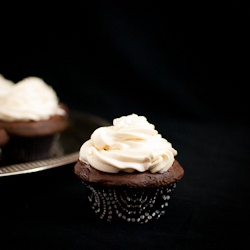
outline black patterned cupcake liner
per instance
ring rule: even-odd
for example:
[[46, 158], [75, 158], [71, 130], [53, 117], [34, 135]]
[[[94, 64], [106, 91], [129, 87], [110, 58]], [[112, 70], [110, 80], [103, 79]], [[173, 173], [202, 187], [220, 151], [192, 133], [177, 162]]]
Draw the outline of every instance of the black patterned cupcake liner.
[[15, 137], [17, 136], [10, 137], [10, 141], [9, 142], [2, 150], [2, 157], [5, 164], [13, 164], [33, 161], [45, 159], [51, 154], [51, 150], [53, 149], [53, 145], [55, 144], [59, 137], [59, 134], [55, 134], [51, 135], [34, 137]]
[[143, 224], [148, 222], [152, 220], [159, 219], [163, 215], [164, 215], [168, 206], [171, 195], [175, 188], [177, 183], [170, 184], [166, 186], [161, 187], [141, 188], [135, 189], [137, 188], [118, 187], [114, 186], [108, 187], [104, 186], [94, 183], [87, 183], [83, 182], [87, 189], [88, 199], [95, 214], [106, 221], [119, 221], [139, 223]]

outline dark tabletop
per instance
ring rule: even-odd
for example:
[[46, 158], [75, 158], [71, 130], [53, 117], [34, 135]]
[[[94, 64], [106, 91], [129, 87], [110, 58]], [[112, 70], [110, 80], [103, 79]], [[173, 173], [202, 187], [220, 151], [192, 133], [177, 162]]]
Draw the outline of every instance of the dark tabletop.
[[[45, 6], [41, 6], [42, 12], [24, 12], [12, 26], [6, 18], [1, 33], [6, 35], [0, 39], [1, 50], [0, 73], [16, 82], [27, 76], [34, 75], [42, 78], [56, 90], [61, 101], [67, 103], [70, 109], [94, 114], [111, 122], [115, 118], [133, 113], [146, 116], [161, 134], [170, 141], [178, 152], [176, 158], [184, 168], [185, 172], [172, 196], [165, 215], [158, 220], [144, 225], [129, 223], [109, 223], [96, 218], [90, 209], [84, 187], [74, 174], [74, 164], [35, 173], [0, 178], [0, 249], [223, 249], [227, 248], [244, 249], [249, 235], [250, 188], [248, 179], [250, 166], [249, 95], [247, 85], [249, 77], [245, 76], [246, 68], [244, 63], [245, 51], [245, 21], [244, 6], [235, 3], [231, 5], [182, 6], [173, 4], [164, 8], [152, 1], [142, 4], [125, 1], [115, 1], [110, 4], [104, 4], [105, 1], [86, 1], [80, 9], [56, 10], [59, 17], [55, 18], [54, 11]], [[50, 25], [45, 25], [44, 16], [50, 21]], [[67, 18], [69, 13], [75, 13], [72, 19]]]
[[84, 187], [78, 179], [73, 175], [73, 164], [41, 172], [17, 176], [4, 177], [0, 178], [1, 196], [1, 245], [7, 247], [3, 249], [20, 249], [21, 245], [25, 249], [115, 249], [119, 248], [144, 249], [163, 249], [167, 246], [171, 249], [206, 249], [219, 246], [244, 246], [249, 226], [249, 191], [248, 178], [249, 156], [247, 148], [249, 149], [249, 131], [242, 128], [227, 128], [210, 124], [200, 124], [184, 122], [166, 122], [158, 125], [160, 130], [171, 139], [179, 152], [177, 159], [184, 166], [185, 174], [173, 194], [165, 215], [158, 220], [144, 225], [129, 223], [122, 224], [105, 222], [96, 218], [90, 209]]

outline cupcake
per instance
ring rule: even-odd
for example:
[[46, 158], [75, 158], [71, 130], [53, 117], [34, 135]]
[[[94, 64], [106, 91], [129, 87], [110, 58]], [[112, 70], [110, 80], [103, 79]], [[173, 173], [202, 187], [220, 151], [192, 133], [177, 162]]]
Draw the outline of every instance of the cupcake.
[[0, 97], [0, 128], [5, 129], [11, 139], [3, 151], [3, 156], [7, 163], [10, 164], [38, 160], [43, 159], [48, 157], [52, 144], [59, 133], [66, 129], [67, 125], [67, 114], [68, 112], [66, 106], [59, 103], [58, 98], [54, 90], [41, 79], [36, 77], [28, 77], [17, 83], [12, 85], [4, 91]]
[[109, 221], [124, 221], [131, 222], [146, 223], [151, 220], [160, 218], [165, 212], [168, 206], [171, 195], [176, 186], [177, 182], [181, 179], [184, 173], [183, 169], [175, 158], [177, 152], [167, 140], [163, 138], [155, 129], [154, 125], [150, 124], [145, 117], [134, 114], [118, 118], [113, 120], [113, 126], [103, 127], [99, 128], [93, 132], [90, 139], [82, 145], [79, 154], [79, 158], [75, 166], [75, 173], [78, 178], [82, 180], [87, 189], [88, 199], [94, 212], [102, 219]]

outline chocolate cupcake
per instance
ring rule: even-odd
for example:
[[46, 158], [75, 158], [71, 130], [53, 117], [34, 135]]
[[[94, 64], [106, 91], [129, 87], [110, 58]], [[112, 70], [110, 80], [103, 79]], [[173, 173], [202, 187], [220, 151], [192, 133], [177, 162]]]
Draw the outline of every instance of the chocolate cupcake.
[[121, 221], [145, 223], [151, 220], [160, 218], [164, 213], [169, 204], [170, 197], [178, 182], [182, 177], [184, 173], [183, 169], [174, 157], [178, 153], [166, 139], [165, 139], [154, 129], [154, 125], [148, 123], [145, 117], [133, 114], [125, 117], [114, 119], [113, 126], [99, 128], [92, 134], [91, 139], [84, 143], [80, 150], [79, 159], [75, 166], [75, 173], [87, 188], [89, 201], [94, 212], [102, 219], [109, 221]]
[[55, 139], [59, 133], [66, 129], [67, 125], [67, 115], [68, 111], [66, 106], [59, 103], [58, 99], [54, 90], [41, 79], [36, 77], [28, 77], [12, 86], [5, 95], [2, 95], [0, 101], [0, 128], [4, 128], [10, 137], [10, 141], [3, 151], [3, 157], [7, 164], [11, 164], [31, 161], [43, 159], [49, 156], [50, 150]]

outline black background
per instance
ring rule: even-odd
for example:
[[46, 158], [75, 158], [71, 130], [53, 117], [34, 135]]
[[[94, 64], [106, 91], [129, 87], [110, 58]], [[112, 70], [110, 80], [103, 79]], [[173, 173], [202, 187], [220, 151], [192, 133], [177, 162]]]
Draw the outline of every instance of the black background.
[[223, 4], [172, 4], [162, 5], [152, 1], [139, 2], [135, 1], [89, 1], [77, 6], [46, 6], [42, 4], [36, 6], [10, 6], [2, 8], [0, 43], [0, 73], [15, 82], [29, 76], [37, 76], [42, 78], [55, 89], [61, 101], [67, 104], [70, 109], [86, 112], [103, 117], [111, 122], [114, 118], [133, 113], [146, 116], [161, 134], [170, 141], [178, 151], [177, 159], [185, 169], [185, 175], [177, 186], [166, 215], [159, 220], [147, 225], [119, 224], [103, 222], [95, 218], [89, 210], [84, 189], [74, 175], [73, 170], [74, 164], [51, 170], [32, 174], [1, 178], [0, 225], [1, 244], [4, 249], [140, 249], [201, 249], [231, 247], [244, 247], [249, 233], [249, 192], [248, 177], [250, 164], [249, 104], [246, 45], [247, 30], [245, 7], [239, 3]]

